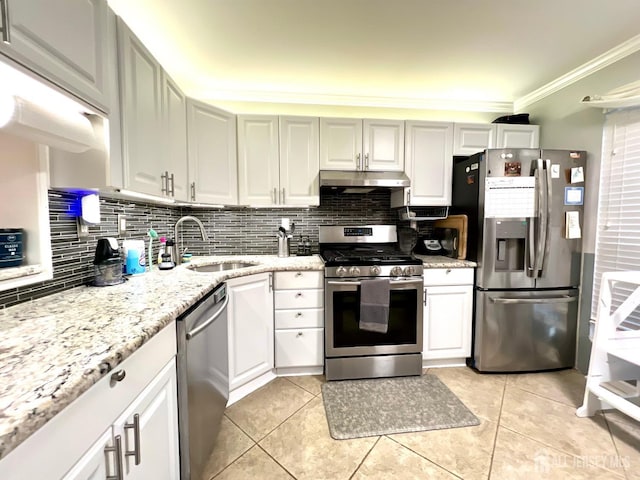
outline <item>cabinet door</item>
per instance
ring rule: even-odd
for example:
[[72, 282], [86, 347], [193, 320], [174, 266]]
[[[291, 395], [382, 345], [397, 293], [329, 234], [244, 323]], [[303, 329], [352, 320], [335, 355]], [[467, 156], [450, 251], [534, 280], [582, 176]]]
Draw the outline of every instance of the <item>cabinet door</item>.
[[155, 195], [163, 195], [162, 175], [166, 169], [163, 161], [165, 154], [162, 150], [163, 145], [161, 120], [162, 116], [162, 69], [153, 57], [120, 19], [117, 26], [120, 75], [123, 155], [124, 169], [124, 183], [126, 188], [139, 192]]
[[[401, 200], [409, 199], [409, 205], [424, 206], [447, 206], [451, 204], [452, 170], [452, 155], [453, 125], [449, 123], [442, 123], [406, 121], [406, 159], [405, 171], [411, 180], [411, 186]], [[394, 200], [392, 206], [400, 206]]]
[[539, 125], [525, 125], [497, 124], [497, 135], [496, 148], [539, 148]]
[[163, 72], [162, 79], [162, 117], [164, 134], [162, 136], [167, 142], [166, 148], [162, 152], [164, 156], [164, 164], [172, 180], [170, 182], [171, 196], [179, 200], [188, 200], [187, 168], [187, 137], [186, 100], [184, 94], [168, 75]]
[[402, 171], [404, 168], [404, 147], [405, 121], [364, 119], [363, 124], [363, 160], [364, 170], [381, 171]]
[[66, 475], [64, 476], [63, 480], [103, 480], [107, 478], [116, 476], [115, 465], [115, 459], [116, 451], [107, 452], [105, 449], [113, 447], [112, 429], [110, 427], [91, 447]]
[[280, 117], [279, 121], [280, 147], [280, 186], [285, 205], [319, 205], [319, 119], [315, 117]]
[[[175, 358], [173, 358], [160, 372], [114, 424], [114, 434], [122, 437], [124, 479], [138, 479], [171, 480], [179, 478], [179, 459], [177, 407], [176, 372]], [[137, 463], [136, 452], [139, 457]], [[138, 424], [136, 428], [136, 417]]]
[[424, 310], [423, 349], [423, 360], [442, 359], [458, 359], [470, 356], [471, 350], [471, 335], [473, 287], [468, 285], [448, 286], [425, 287], [426, 297], [426, 306]]
[[100, 109], [108, 113], [108, 102], [106, 89], [107, 23], [107, 5], [105, 0], [72, 0], [52, 2], [37, 0], [4, 0], [7, 4], [7, 10], [9, 25], [7, 29], [8, 37], [0, 43], [0, 51], [20, 63]]
[[253, 115], [238, 115], [238, 167], [239, 189], [239, 203], [243, 205], [273, 205], [281, 203], [281, 193], [279, 183], [278, 116]]
[[362, 153], [362, 120], [358, 119], [340, 118], [320, 118], [320, 169], [331, 170], [363, 170]]
[[236, 134], [236, 118], [233, 114], [190, 99], [187, 102], [188, 122], [188, 133], [189, 183], [191, 190], [189, 200], [206, 203], [229, 205], [238, 205], [238, 190]]
[[272, 370], [274, 365], [273, 314], [273, 297], [271, 287], [271, 274], [265, 273], [231, 280], [227, 282], [229, 297], [228, 313], [229, 337], [229, 373], [230, 391]]
[[496, 124], [461, 124], [455, 123], [454, 128], [453, 155], [471, 155], [482, 151], [488, 148], [494, 148], [496, 135]]
[[282, 330], [275, 331], [275, 365], [278, 368], [291, 367], [300, 367], [319, 366], [323, 365], [324, 356], [323, 342], [324, 332], [324, 328], [300, 328], [302, 329]]

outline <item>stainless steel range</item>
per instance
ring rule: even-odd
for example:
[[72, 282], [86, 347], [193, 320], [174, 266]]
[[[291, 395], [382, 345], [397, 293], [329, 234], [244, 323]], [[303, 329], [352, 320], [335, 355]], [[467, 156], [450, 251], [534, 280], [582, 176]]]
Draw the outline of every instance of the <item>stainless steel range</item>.
[[[366, 226], [321, 226], [319, 232], [320, 252], [325, 264], [325, 375], [328, 380], [420, 375], [422, 370], [423, 286], [423, 270], [422, 261], [398, 250], [396, 226], [384, 225]], [[376, 288], [381, 288], [383, 303], [380, 311], [372, 310], [369, 305], [363, 308], [362, 293], [363, 283], [369, 293], [373, 284], [364, 284], [375, 279], [383, 279], [376, 282]], [[384, 316], [384, 331], [372, 331], [364, 326], [379, 316]]]

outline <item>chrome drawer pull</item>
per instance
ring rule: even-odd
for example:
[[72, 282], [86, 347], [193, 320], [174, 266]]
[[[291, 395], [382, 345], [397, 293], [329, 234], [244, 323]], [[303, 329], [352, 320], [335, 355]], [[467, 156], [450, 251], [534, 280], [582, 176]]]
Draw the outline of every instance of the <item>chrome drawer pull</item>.
[[295, 316], [296, 316], [296, 318], [303, 316], [303, 313], [301, 312], [297, 312]]
[[110, 386], [114, 386], [116, 382], [117, 383], [123, 381], [126, 376], [126, 371], [124, 370], [118, 370], [111, 375], [110, 380]]
[[302, 292], [297, 292], [299, 293], [296, 293], [295, 297], [298, 298], [303, 296]]

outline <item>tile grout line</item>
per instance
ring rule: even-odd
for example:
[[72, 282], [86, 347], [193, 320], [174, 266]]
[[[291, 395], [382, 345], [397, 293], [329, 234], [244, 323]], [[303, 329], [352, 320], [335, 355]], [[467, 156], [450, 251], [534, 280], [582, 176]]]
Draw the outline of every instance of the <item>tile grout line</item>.
[[297, 480], [297, 477], [291, 472], [275, 458], [266, 451], [261, 445], [257, 444], [255, 445], [259, 448], [270, 458], [287, 473], [295, 480]]
[[503, 407], [506, 394], [508, 380], [508, 376], [505, 376], [501, 401], [499, 415], [496, 423], [497, 423], [496, 431], [494, 436], [490, 462], [488, 476], [486, 477], [490, 480], [493, 467], [495, 452], [499, 430], [501, 426], [501, 420]]
[[422, 458], [438, 468], [443, 470], [458, 478], [462, 479], [462, 477], [454, 472], [453, 472], [441, 465], [430, 459], [426, 457], [420, 453], [405, 445], [401, 443], [395, 439], [388, 436], [389, 435], [383, 435], [397, 444], [401, 447], [406, 449]]
[[349, 480], [351, 480], [361, 467], [372, 451], [379, 442], [382, 437], [383, 436], [378, 436], [378, 438], [367, 452], [356, 468], [353, 472], [349, 477]]

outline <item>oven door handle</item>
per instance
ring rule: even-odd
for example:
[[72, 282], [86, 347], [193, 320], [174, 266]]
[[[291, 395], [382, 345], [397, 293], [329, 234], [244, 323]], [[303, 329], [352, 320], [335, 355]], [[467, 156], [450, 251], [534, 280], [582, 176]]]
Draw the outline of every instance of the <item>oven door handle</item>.
[[[423, 282], [422, 278], [411, 280], [390, 280], [390, 286], [407, 285], [418, 285], [422, 286]], [[327, 281], [327, 285], [342, 286], [357, 286], [361, 285], [361, 281], [333, 281], [329, 280], [331, 281]]]

